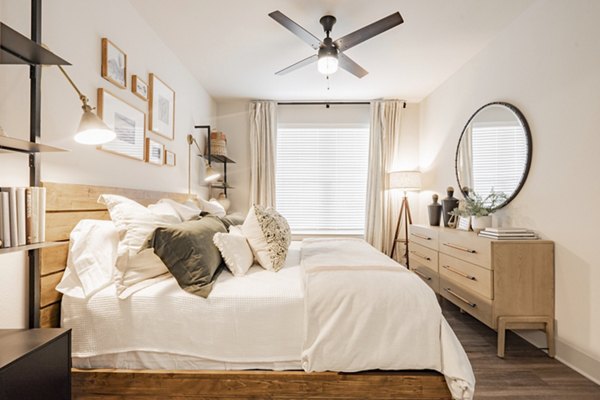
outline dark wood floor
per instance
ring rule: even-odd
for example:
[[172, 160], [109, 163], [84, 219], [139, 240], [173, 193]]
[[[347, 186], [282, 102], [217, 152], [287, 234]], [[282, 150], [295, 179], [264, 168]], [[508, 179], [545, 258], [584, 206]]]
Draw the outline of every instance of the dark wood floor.
[[465, 349], [471, 362], [477, 380], [475, 399], [513, 400], [518, 399], [547, 400], [600, 400], [600, 387], [558, 361], [550, 358], [542, 351], [536, 348], [512, 332], [507, 332], [505, 358], [501, 359], [496, 356], [496, 333], [467, 314], [463, 314], [453, 305], [447, 301], [442, 301], [443, 312]]

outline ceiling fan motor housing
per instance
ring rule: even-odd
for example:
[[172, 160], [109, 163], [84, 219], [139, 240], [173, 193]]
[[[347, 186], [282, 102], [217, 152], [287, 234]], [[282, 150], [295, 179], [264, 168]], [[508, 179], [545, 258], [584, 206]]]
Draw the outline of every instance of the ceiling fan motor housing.
[[336, 47], [333, 43], [333, 40], [328, 37], [324, 39], [318, 52], [318, 57], [320, 58], [328, 56], [332, 57], [337, 58], [338, 53], [338, 49]]

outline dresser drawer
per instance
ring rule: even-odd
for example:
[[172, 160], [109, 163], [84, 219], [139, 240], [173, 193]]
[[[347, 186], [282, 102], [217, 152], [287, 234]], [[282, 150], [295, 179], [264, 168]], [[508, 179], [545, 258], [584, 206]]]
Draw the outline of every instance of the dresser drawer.
[[481, 267], [441, 253], [439, 257], [439, 274], [446, 279], [456, 283], [489, 299], [493, 299], [493, 271]]
[[427, 285], [433, 289], [435, 293], [439, 293], [439, 277], [438, 273], [424, 266], [420, 265], [411, 265], [411, 270], [421, 278]]
[[490, 327], [495, 328], [492, 318], [492, 302], [470, 291], [465, 289], [443, 277], [440, 277], [440, 295], [458, 306], [462, 309]]
[[414, 242], [409, 242], [409, 263], [411, 266], [416, 265], [422, 265], [427, 267], [437, 272], [438, 270], [438, 252]]
[[424, 226], [416, 225], [410, 225], [409, 230], [409, 241], [413, 243], [417, 243], [433, 250], [438, 250], [438, 231], [428, 228]]
[[441, 231], [439, 239], [440, 243], [439, 248], [440, 253], [444, 253], [465, 261], [482, 266], [491, 270], [491, 240], [486, 238], [480, 237], [472, 232], [465, 232], [454, 230], [452, 231]]

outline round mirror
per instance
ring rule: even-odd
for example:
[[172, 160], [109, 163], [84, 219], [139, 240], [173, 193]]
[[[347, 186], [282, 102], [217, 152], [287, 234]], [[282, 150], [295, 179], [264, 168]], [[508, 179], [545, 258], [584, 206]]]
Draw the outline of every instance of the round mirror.
[[526, 121], [521, 112], [515, 107], [507, 103], [495, 102], [483, 106], [472, 115], [463, 129], [457, 148], [455, 162], [455, 169], [459, 187], [464, 195], [471, 197], [475, 194], [484, 199], [488, 198], [491, 193], [504, 194], [506, 199], [494, 208], [497, 209], [503, 207], [515, 198], [525, 182], [530, 167], [532, 143], [530, 131]]

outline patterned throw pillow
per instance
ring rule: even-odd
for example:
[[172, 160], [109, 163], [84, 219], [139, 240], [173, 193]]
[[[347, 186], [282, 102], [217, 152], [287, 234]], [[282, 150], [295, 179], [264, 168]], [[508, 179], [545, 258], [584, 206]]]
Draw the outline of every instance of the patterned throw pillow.
[[266, 208], [259, 205], [254, 205], [250, 210], [242, 227], [242, 231], [247, 240], [258, 263], [264, 268], [275, 272], [283, 267], [291, 240], [291, 234], [289, 226], [285, 218], [274, 209], [270, 207]]

